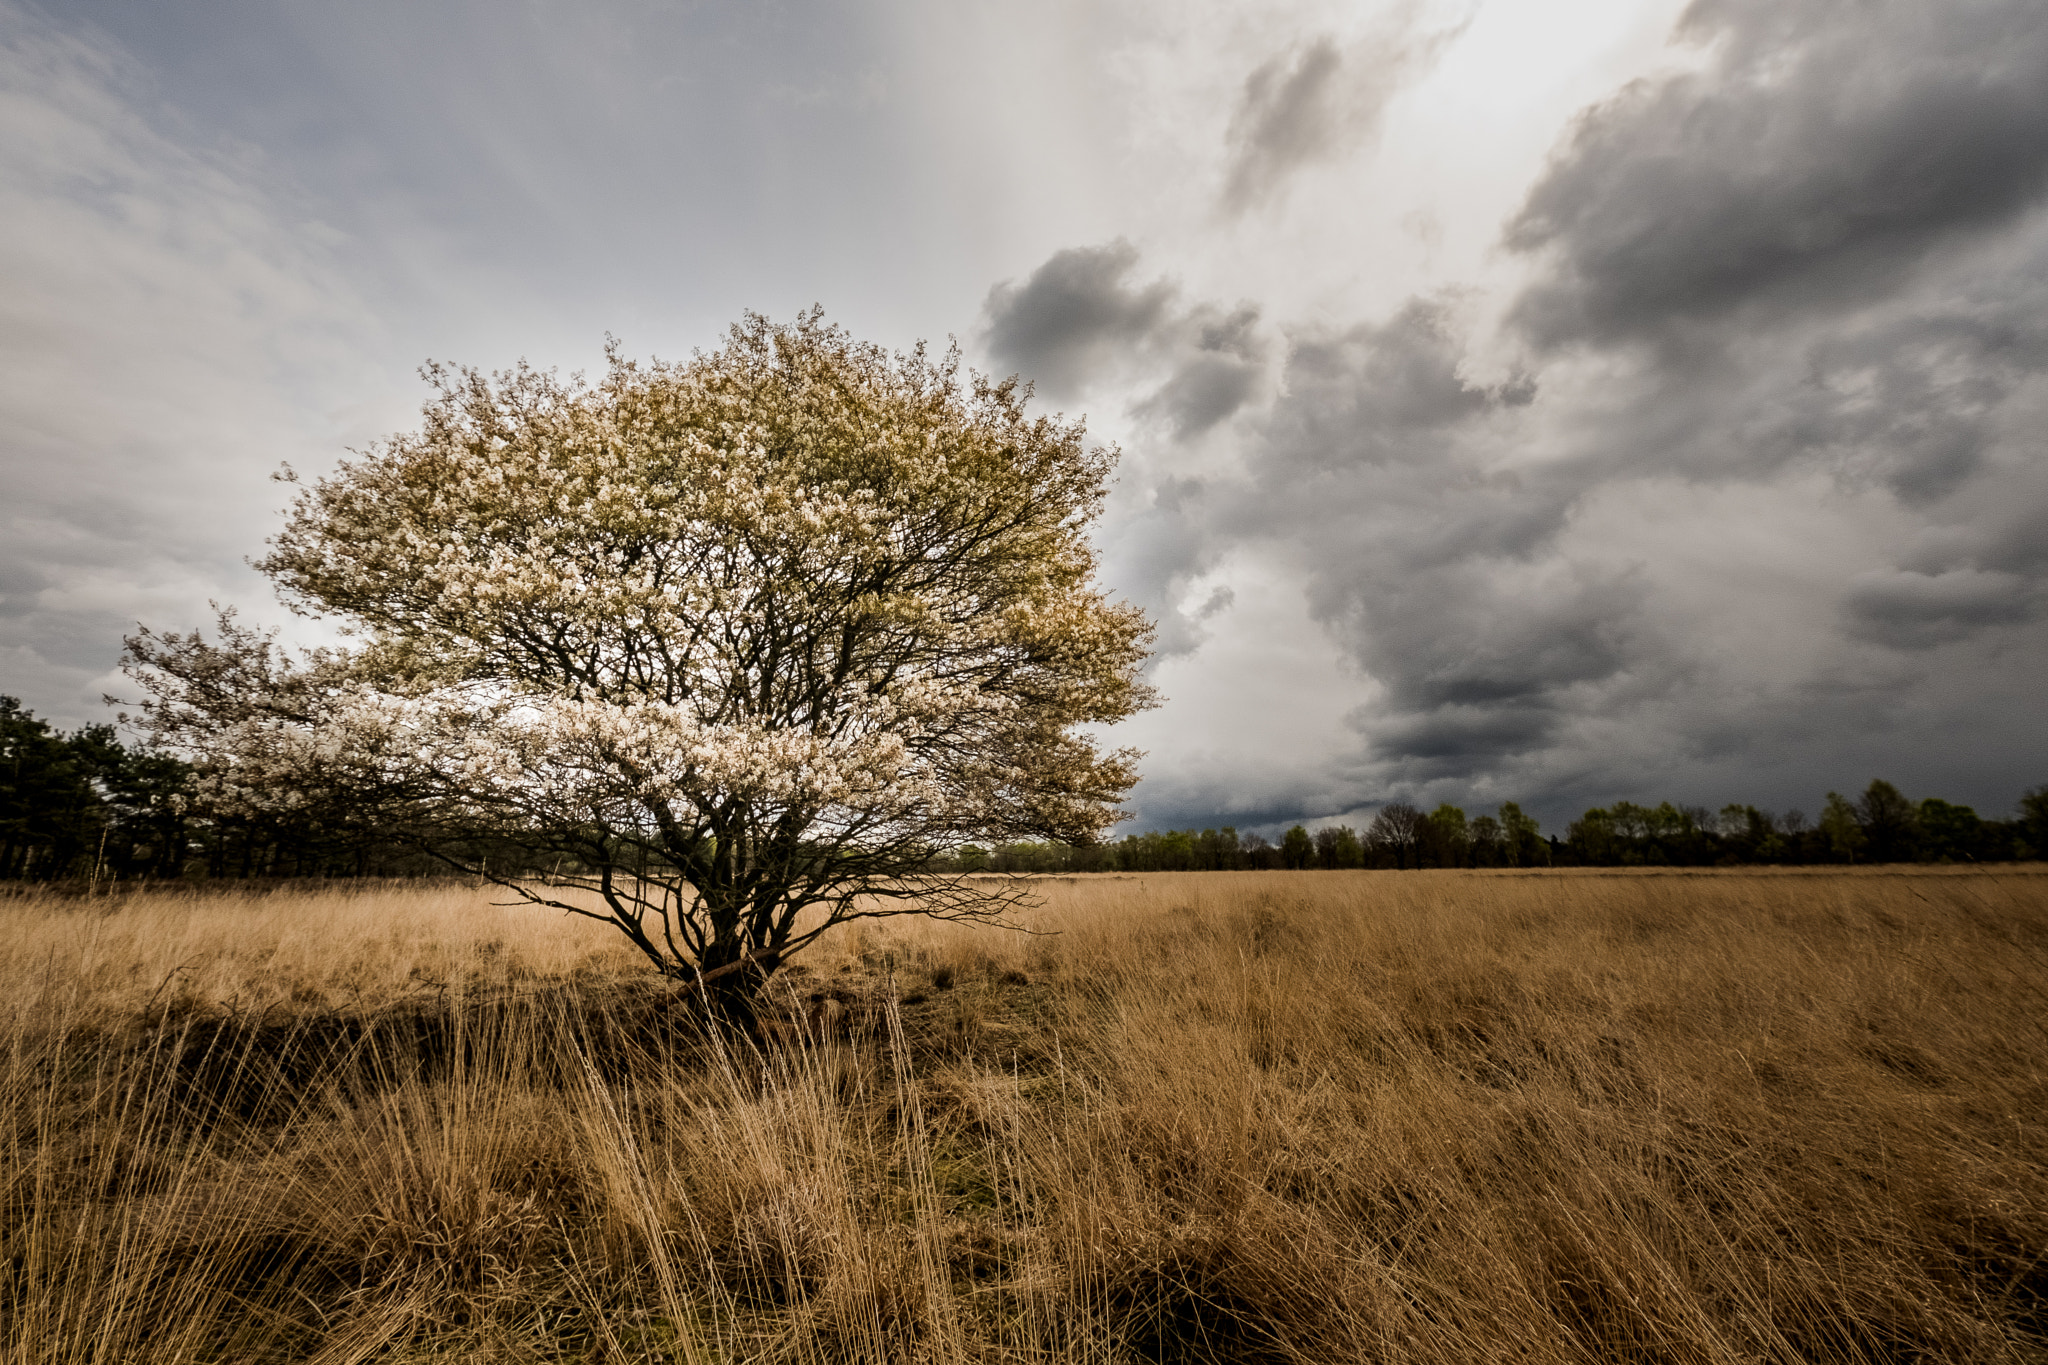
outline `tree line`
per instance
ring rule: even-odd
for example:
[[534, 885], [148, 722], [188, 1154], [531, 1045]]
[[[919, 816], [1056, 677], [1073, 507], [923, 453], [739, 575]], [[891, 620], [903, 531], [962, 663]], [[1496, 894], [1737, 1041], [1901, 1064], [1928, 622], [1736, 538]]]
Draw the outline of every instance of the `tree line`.
[[1932, 797], [1912, 802], [1891, 783], [1878, 778], [1854, 799], [1830, 791], [1817, 820], [1794, 808], [1779, 815], [1744, 803], [1712, 809], [1665, 802], [1653, 807], [1624, 801], [1588, 810], [1560, 836], [1543, 836], [1538, 822], [1509, 801], [1494, 815], [1471, 816], [1448, 802], [1427, 813], [1403, 802], [1382, 806], [1362, 832], [1345, 825], [1290, 828], [1276, 841], [1229, 827], [1151, 832], [1084, 847], [1035, 842], [963, 847], [940, 862], [940, 870], [967, 872], [1207, 871], [1216, 870], [1473, 868], [1569, 866], [1695, 866], [2024, 861], [2048, 856], [2048, 784], [2027, 791], [2011, 818], [1981, 818], [1972, 808]]
[[[2048, 851], [2048, 785], [2027, 791], [2012, 818], [1982, 818], [1971, 808], [1935, 797], [1910, 801], [1892, 783], [1874, 779], [1858, 798], [1829, 793], [1817, 818], [1734, 803], [1721, 808], [1621, 802], [1587, 811], [1560, 836], [1549, 835], [1513, 801], [1474, 817], [1448, 802], [1427, 813], [1403, 802], [1382, 807], [1366, 827], [1293, 825], [1275, 841], [1228, 826], [1148, 832], [1090, 844], [1031, 842], [963, 846], [929, 861], [930, 873], [1022, 873], [1867, 863], [1872, 862], [1993, 862], [2034, 859]], [[214, 878], [379, 877], [441, 874], [449, 864], [421, 850], [418, 833], [371, 814], [309, 800], [294, 806], [227, 810], [206, 799], [189, 763], [159, 749], [122, 743], [111, 725], [90, 725], [66, 734], [34, 716], [14, 698], [0, 695], [0, 879], [54, 881]], [[475, 829], [465, 846], [509, 873], [525, 863], [516, 841]]]

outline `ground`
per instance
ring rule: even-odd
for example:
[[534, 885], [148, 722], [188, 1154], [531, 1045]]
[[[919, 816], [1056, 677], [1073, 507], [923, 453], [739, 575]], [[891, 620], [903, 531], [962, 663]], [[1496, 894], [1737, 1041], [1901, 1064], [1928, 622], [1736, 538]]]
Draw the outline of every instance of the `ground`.
[[1167, 874], [1047, 879], [1020, 932], [901, 921], [837, 933], [776, 982], [759, 1040], [711, 1038], [607, 931], [449, 885], [69, 898], [26, 892], [2, 903], [7, 1274], [0, 1320], [9, 1361], [1467, 1361], [2048, 1360], [2048, 867], [1809, 870]]

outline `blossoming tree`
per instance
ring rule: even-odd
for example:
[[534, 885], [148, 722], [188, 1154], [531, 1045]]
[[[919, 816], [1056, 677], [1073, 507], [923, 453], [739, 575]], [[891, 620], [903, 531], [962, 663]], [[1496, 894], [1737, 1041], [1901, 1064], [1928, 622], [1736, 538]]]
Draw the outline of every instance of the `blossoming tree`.
[[[136, 636], [128, 665], [148, 692], [144, 722], [202, 761], [211, 798], [227, 805], [324, 799], [404, 808], [407, 827], [451, 862], [530, 901], [614, 923], [659, 970], [736, 1005], [831, 923], [889, 913], [991, 918], [1013, 903], [1014, 891], [920, 871], [933, 851], [966, 838], [1092, 840], [1136, 779], [1133, 751], [1101, 751], [1087, 730], [1151, 704], [1139, 672], [1152, 629], [1138, 609], [1105, 598], [1085, 533], [1103, 498], [1115, 451], [1084, 447], [1080, 425], [1025, 413], [1026, 390], [960, 372], [957, 356], [893, 355], [824, 323], [815, 310], [787, 326], [750, 316], [715, 354], [644, 366], [618, 356], [594, 387], [523, 368], [494, 377], [436, 367], [423, 428], [377, 446], [301, 491], [263, 567], [297, 611], [338, 618], [355, 643], [288, 666], [255, 634]], [[484, 827], [519, 842], [532, 877], [465, 858], [451, 835]]]

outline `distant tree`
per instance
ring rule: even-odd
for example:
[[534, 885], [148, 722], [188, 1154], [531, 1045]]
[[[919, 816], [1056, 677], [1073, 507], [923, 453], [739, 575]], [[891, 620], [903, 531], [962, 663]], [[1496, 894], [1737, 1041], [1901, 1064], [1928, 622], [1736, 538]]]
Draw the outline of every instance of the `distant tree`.
[[1416, 858], [1425, 818], [1420, 809], [1405, 803], [1391, 803], [1378, 810], [1367, 830], [1366, 839], [1368, 844], [1390, 853], [1397, 869], [1418, 865]]
[[[1116, 803], [1137, 779], [1132, 752], [1099, 753], [1086, 727], [1116, 721], [1152, 702], [1139, 673], [1152, 627], [1096, 588], [1088, 528], [1101, 506], [1116, 452], [1084, 447], [1080, 425], [1025, 414], [1026, 390], [961, 374], [955, 356], [889, 355], [808, 314], [787, 327], [751, 316], [716, 353], [644, 368], [616, 355], [594, 389], [523, 368], [495, 379], [437, 368], [422, 430], [392, 439], [302, 492], [263, 567], [297, 608], [341, 619], [362, 643], [234, 688], [184, 654], [137, 640], [129, 664], [151, 693], [144, 719], [203, 763], [202, 783], [253, 808], [326, 790], [402, 812], [424, 847], [526, 900], [611, 922], [662, 973], [698, 985], [734, 1011], [791, 955], [835, 922], [893, 913], [988, 919], [1017, 893], [925, 873], [936, 852], [965, 840], [1089, 842], [1117, 818]], [[454, 835], [481, 824], [517, 837], [529, 868], [555, 865], [582, 896], [468, 857]]]
[[1330, 826], [1317, 831], [1315, 838], [1316, 853], [1319, 865], [1327, 869], [1348, 869], [1362, 867], [1364, 862], [1363, 848], [1356, 832], [1347, 826]]
[[1714, 861], [1722, 846], [1715, 831], [1720, 821], [1705, 808], [1680, 806], [1667, 802], [1651, 807], [1620, 800], [1607, 809], [1593, 808], [1570, 827], [1567, 844], [1581, 861], [1598, 864], [1650, 865], [1690, 865]]
[[176, 877], [182, 869], [188, 845], [190, 769], [171, 755], [121, 744], [112, 725], [89, 725], [67, 735], [35, 717], [13, 697], [0, 697], [0, 878]]
[[1874, 779], [1854, 805], [1854, 815], [1865, 837], [1868, 859], [1877, 862], [1910, 861], [1914, 856], [1918, 830], [1917, 809], [1890, 782]]
[[1242, 866], [1242, 855], [1235, 827], [1226, 826], [1220, 829], [1203, 829], [1197, 843], [1198, 865], [1206, 870], [1233, 870]]
[[1551, 850], [1542, 838], [1538, 822], [1524, 813], [1516, 802], [1507, 802], [1500, 807], [1499, 819], [1503, 832], [1503, 842], [1509, 853], [1511, 865], [1528, 867], [1548, 865], [1552, 860]]
[[1316, 831], [1313, 836], [1313, 844], [1315, 865], [1325, 869], [1333, 869], [1338, 866], [1335, 855], [1336, 833], [1334, 827], [1325, 827]]
[[1241, 846], [1245, 867], [1254, 870], [1273, 870], [1283, 866], [1281, 852], [1262, 836], [1255, 834], [1249, 834], [1242, 837]]
[[70, 872], [93, 842], [99, 827], [100, 797], [93, 786], [91, 766], [77, 755], [69, 739], [29, 712], [15, 697], [0, 696], [0, 877], [61, 877]]
[[1566, 838], [1573, 855], [1580, 863], [1588, 865], [1614, 865], [1622, 862], [1632, 842], [1619, 830], [1612, 812], [1605, 808], [1590, 808], [1568, 826]]
[[1818, 828], [1828, 857], [1837, 862], [1855, 862], [1866, 846], [1867, 839], [1855, 807], [1848, 799], [1835, 792], [1828, 792]]
[[1641, 808], [1643, 862], [1658, 865], [1683, 864], [1692, 860], [1687, 855], [1691, 850], [1695, 824], [1690, 812], [1667, 801], [1653, 808]]
[[1643, 848], [1653, 834], [1652, 809], [1629, 801], [1616, 801], [1608, 809], [1615, 835], [1640, 857]]
[[176, 877], [182, 872], [190, 837], [192, 784], [190, 766], [172, 755], [151, 749], [120, 744], [111, 725], [95, 725], [79, 730], [72, 740], [73, 749], [84, 761], [101, 802], [103, 819], [109, 837], [101, 841], [108, 870], [129, 877]]
[[2037, 859], [2048, 859], [2048, 784], [2026, 790], [2018, 804], [2018, 814], [2028, 855]]
[[1333, 847], [1337, 867], [1341, 869], [1358, 869], [1365, 867], [1365, 852], [1363, 838], [1349, 826], [1337, 826]]
[[1503, 836], [1501, 824], [1494, 816], [1480, 815], [1472, 819], [1469, 826], [1474, 866], [1489, 867], [1500, 866], [1504, 858]]
[[1786, 843], [1778, 833], [1774, 817], [1768, 812], [1748, 804], [1728, 804], [1723, 807], [1715, 822], [1715, 830], [1722, 842], [1727, 860], [1738, 862], [1780, 862], [1786, 855]]
[[1303, 869], [1313, 865], [1315, 854], [1314, 841], [1303, 825], [1297, 824], [1286, 831], [1281, 844], [1281, 854], [1285, 867], [1292, 869]]
[[1921, 856], [1931, 861], [1978, 861], [1985, 853], [1985, 824], [1972, 808], [1947, 802], [1938, 798], [1926, 798], [1919, 803], [1915, 820]]
[[1470, 862], [1471, 839], [1467, 817], [1462, 809], [1448, 803], [1443, 803], [1425, 819], [1420, 832], [1421, 861], [1441, 867], [1452, 868], [1465, 866]]

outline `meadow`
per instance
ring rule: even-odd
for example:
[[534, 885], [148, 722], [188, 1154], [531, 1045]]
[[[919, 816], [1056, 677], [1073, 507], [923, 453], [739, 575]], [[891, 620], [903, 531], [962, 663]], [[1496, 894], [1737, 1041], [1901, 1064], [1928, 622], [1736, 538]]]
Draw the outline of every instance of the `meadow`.
[[2043, 1361], [2048, 1345], [2048, 867], [1207, 873], [1047, 878], [1021, 932], [900, 920], [844, 929], [774, 984], [760, 1044], [707, 1036], [612, 932], [451, 884], [0, 899], [0, 1097], [5, 1129], [0, 1348], [8, 1362], [404, 1361], [1465, 1362]]

